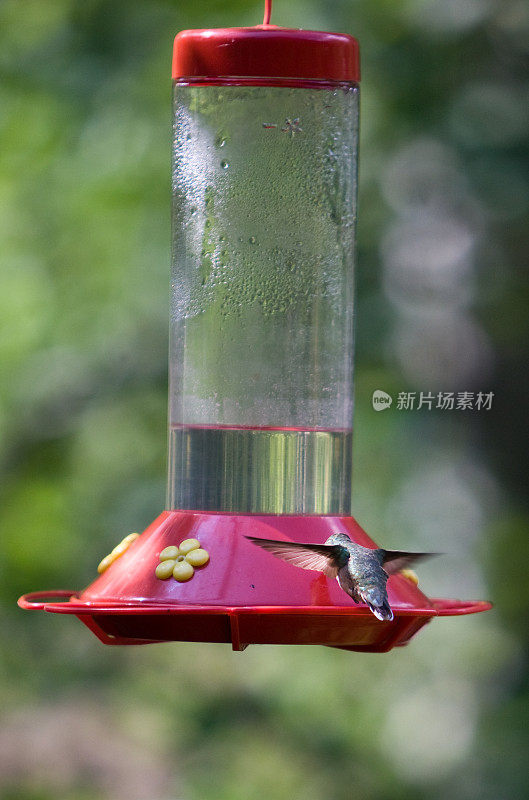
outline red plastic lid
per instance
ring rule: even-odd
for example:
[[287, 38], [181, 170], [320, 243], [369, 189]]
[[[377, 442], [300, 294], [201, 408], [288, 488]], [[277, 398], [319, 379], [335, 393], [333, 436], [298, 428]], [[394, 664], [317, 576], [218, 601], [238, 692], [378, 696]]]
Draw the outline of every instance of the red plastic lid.
[[191, 82], [217, 84], [237, 79], [236, 83], [274, 83], [284, 81], [315, 81], [358, 82], [360, 78], [359, 47], [356, 39], [346, 34], [283, 28], [271, 25], [261, 25], [256, 27], [195, 30], [183, 30], [175, 37], [172, 78]]

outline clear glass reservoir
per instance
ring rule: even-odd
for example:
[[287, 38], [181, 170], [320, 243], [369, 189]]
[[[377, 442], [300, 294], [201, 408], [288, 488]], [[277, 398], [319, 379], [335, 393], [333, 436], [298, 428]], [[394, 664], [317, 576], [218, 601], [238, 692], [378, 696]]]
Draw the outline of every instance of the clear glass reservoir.
[[171, 298], [168, 508], [240, 513], [303, 514], [350, 514], [353, 398], [353, 286], [357, 163], [358, 87], [350, 83], [306, 84], [299, 88], [283, 86], [195, 85], [174, 81], [172, 294]]

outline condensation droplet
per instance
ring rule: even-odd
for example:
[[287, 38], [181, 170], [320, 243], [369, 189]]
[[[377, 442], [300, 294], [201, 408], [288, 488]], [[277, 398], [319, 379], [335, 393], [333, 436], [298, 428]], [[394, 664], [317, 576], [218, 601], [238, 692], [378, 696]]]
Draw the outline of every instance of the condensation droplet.
[[222, 168], [225, 169], [226, 169], [230, 166], [229, 165], [228, 161], [224, 160], [223, 159], [220, 163]]

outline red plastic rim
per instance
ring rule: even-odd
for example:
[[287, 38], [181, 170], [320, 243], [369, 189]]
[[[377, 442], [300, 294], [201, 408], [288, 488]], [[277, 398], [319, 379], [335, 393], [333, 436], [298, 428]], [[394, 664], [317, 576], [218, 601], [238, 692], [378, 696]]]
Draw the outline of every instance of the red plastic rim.
[[463, 601], [452, 599], [431, 599], [432, 604], [437, 611], [437, 615], [442, 617], [449, 616], [457, 616], [478, 613], [492, 609], [492, 603], [485, 601]]
[[[17, 602], [20, 608], [27, 610], [44, 610], [53, 600], [53, 604], [61, 605], [64, 599], [70, 599], [76, 597], [77, 593], [69, 590], [45, 590], [43, 591], [28, 593], [20, 597]], [[60, 598], [60, 600], [55, 600], [55, 598]]]
[[[365, 607], [335, 606], [314, 606], [306, 607], [284, 606], [235, 606], [195, 604], [191, 605], [181, 605], [158, 603], [112, 603], [84, 602], [78, 599], [76, 592], [65, 590], [48, 590], [24, 594], [18, 601], [18, 605], [25, 610], [42, 610], [53, 613], [80, 615], [88, 614], [109, 615], [141, 615], [220, 614], [244, 612], [244, 614], [283, 615], [324, 615], [346, 614], [353, 617], [364, 617], [373, 621], [372, 613]], [[483, 612], [492, 608], [492, 603], [485, 601], [462, 601], [455, 599], [432, 599], [432, 608], [404, 608], [397, 611], [398, 616], [457, 616]], [[64, 598], [68, 598], [68, 602], [64, 602]]]

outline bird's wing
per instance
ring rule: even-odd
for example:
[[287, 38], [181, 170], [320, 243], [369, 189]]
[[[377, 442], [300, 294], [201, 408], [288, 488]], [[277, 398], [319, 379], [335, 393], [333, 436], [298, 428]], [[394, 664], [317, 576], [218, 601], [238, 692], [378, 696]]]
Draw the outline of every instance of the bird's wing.
[[336, 578], [338, 571], [349, 560], [349, 553], [347, 549], [338, 545], [323, 545], [305, 544], [252, 537], [246, 536], [248, 540], [277, 557], [287, 562], [303, 569], [320, 571], [331, 578]]
[[395, 551], [379, 548], [377, 552], [380, 563], [384, 568], [388, 575], [392, 575], [409, 566], [418, 560], [433, 556], [440, 555], [437, 553], [417, 552]]

